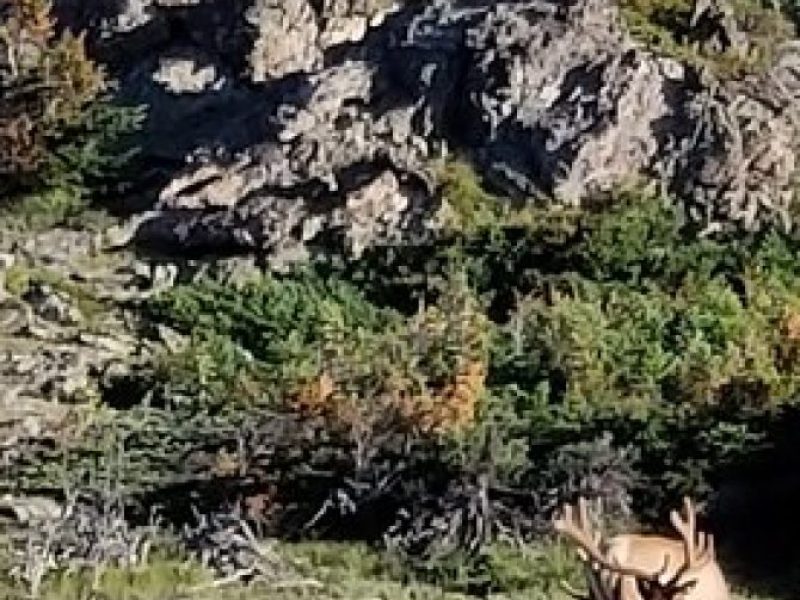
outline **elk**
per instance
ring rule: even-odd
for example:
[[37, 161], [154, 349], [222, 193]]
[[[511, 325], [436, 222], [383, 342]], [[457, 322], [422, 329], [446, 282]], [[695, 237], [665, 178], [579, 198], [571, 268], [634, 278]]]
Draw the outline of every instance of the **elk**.
[[675, 510], [670, 513], [670, 520], [681, 539], [653, 535], [623, 534], [604, 540], [602, 534], [592, 527], [586, 500], [581, 497], [576, 506], [566, 505], [560, 515], [554, 521], [554, 529], [576, 546], [579, 559], [583, 563], [589, 593], [579, 593], [562, 581], [563, 586], [572, 597], [582, 600], [730, 600], [728, 587], [715, 557], [714, 541], [712, 535], [696, 532], [696, 511], [689, 497], [683, 500], [684, 515]]

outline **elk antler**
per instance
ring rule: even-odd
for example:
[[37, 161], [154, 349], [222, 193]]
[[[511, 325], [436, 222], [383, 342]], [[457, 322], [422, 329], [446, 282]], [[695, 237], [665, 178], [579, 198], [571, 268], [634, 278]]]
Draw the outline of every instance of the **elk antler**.
[[683, 499], [684, 517], [677, 510], [670, 513], [671, 523], [680, 535], [684, 550], [684, 561], [666, 583], [661, 582], [670, 569], [670, 556], [665, 553], [663, 566], [654, 573], [614, 562], [601, 549], [602, 535], [591, 527], [586, 499], [580, 498], [576, 506], [565, 505], [562, 515], [553, 522], [555, 530], [569, 538], [577, 545], [579, 558], [587, 565], [587, 578], [590, 588], [589, 596], [580, 595], [570, 588], [565, 588], [570, 595], [581, 600], [611, 600], [615, 597], [613, 591], [600, 582], [601, 570], [614, 575], [634, 578], [643, 598], [674, 598], [696, 586], [697, 580], [682, 581], [688, 573], [702, 568], [715, 558], [713, 535], [696, 532], [696, 511], [689, 497]]
[[714, 539], [711, 534], [697, 533], [696, 528], [696, 512], [692, 502], [688, 497], [683, 497], [683, 506], [685, 513], [684, 519], [679, 512], [673, 510], [670, 514], [670, 519], [673, 526], [680, 535], [684, 546], [684, 562], [674, 575], [670, 579], [665, 587], [686, 587], [677, 585], [677, 582], [689, 572], [698, 570], [715, 559], [715, 550]]
[[578, 498], [577, 515], [573, 506], [566, 504], [562, 515], [553, 522], [555, 530], [573, 541], [578, 547], [579, 556], [583, 562], [592, 562], [600, 567], [623, 576], [629, 576], [636, 579], [658, 584], [660, 575], [664, 570], [654, 573], [628, 566], [624, 566], [610, 560], [603, 553], [600, 548], [601, 534], [592, 530], [585, 498]]

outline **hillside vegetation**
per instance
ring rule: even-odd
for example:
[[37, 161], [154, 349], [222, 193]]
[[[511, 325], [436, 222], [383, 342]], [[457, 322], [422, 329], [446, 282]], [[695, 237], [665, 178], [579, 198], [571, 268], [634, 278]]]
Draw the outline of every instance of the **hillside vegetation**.
[[[582, 585], [580, 567], [572, 550], [552, 535], [551, 517], [561, 503], [581, 495], [602, 500], [604, 522], [611, 529], [662, 530], [669, 510], [686, 494], [699, 500], [738, 599], [789, 600], [800, 590], [800, 551], [790, 543], [800, 531], [792, 510], [799, 497], [796, 430], [800, 423], [800, 246], [795, 227], [709, 226], [695, 218], [692, 204], [672, 188], [642, 175], [595, 190], [578, 203], [513, 194], [469, 152], [426, 161], [427, 178], [355, 175], [334, 218], [290, 222], [309, 247], [280, 240], [303, 260], [269, 262], [274, 246], [247, 253], [253, 238], [274, 233], [251, 225], [253, 189], [249, 170], [237, 180], [244, 200], [234, 208], [224, 205], [232, 186], [190, 194], [232, 174], [205, 164], [204, 181], [165, 187], [152, 212], [172, 222], [171, 236], [208, 238], [183, 252], [145, 246], [119, 214], [118, 198], [133, 189], [148, 163], [134, 160], [147, 111], [115, 98], [105, 71], [88, 55], [86, 38], [58, 28], [45, 1], [0, 2], [0, 195], [0, 348], [7, 360], [0, 367], [0, 510], [0, 595], [7, 597], [158, 600], [169, 598], [376, 599], [565, 598], [560, 579]], [[694, 3], [681, 0], [621, 0], [620, 14], [637, 44], [717, 77], [747, 77], [767, 69], [781, 40], [793, 38], [792, 5], [782, 12], [754, 0], [726, 3], [750, 44], [748, 54], [694, 44], [690, 34]], [[400, 195], [412, 206], [425, 189], [436, 225], [410, 243], [369, 229], [392, 219], [365, 201]], [[315, 218], [327, 211], [318, 180], [291, 188]], [[285, 191], [268, 196], [269, 211], [297, 200]], [[33, 509], [54, 503], [61, 511], [37, 523]]]

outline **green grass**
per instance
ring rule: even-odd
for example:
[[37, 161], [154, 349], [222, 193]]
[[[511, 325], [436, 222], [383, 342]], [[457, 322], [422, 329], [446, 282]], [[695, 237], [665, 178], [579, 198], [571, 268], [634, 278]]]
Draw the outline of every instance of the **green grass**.
[[438, 182], [441, 187], [443, 199], [449, 211], [445, 220], [448, 229], [464, 233], [473, 233], [481, 229], [500, 222], [508, 208], [504, 200], [487, 192], [483, 187], [477, 174], [468, 163], [461, 161], [451, 161], [440, 166], [437, 172]]
[[185, 597], [189, 590], [202, 587], [211, 581], [211, 575], [196, 565], [175, 561], [162, 560], [153, 563], [142, 569], [130, 569], [112, 568], [103, 572], [96, 587], [93, 584], [93, 573], [61, 574], [47, 582], [42, 594], [44, 600], [54, 600], [104, 598], [111, 600], [147, 600], [161, 598], [174, 598]]
[[[269, 598], [276, 600], [311, 598], [322, 600], [467, 600], [474, 597], [458, 591], [459, 581], [438, 584], [421, 581], [394, 559], [360, 544], [348, 543], [308, 543], [280, 544], [278, 551], [295, 573], [271, 582], [257, 583], [249, 587], [239, 584], [214, 587], [212, 574], [189, 562], [170, 559], [158, 559], [143, 568], [129, 570], [113, 568], [107, 570], [94, 582], [94, 573], [61, 573], [46, 580], [39, 596], [44, 600], [168, 600], [172, 599], [221, 600]], [[488, 558], [489, 569], [496, 582], [491, 598], [547, 598], [555, 600], [565, 597], [558, 589], [558, 581], [569, 569], [574, 573], [574, 562], [564, 547], [560, 546], [532, 548], [521, 551], [509, 548], [493, 548]], [[26, 595], [23, 587], [7, 583], [0, 587], [0, 595], [5, 598], [22, 598]]]
[[[390, 558], [363, 545], [350, 543], [307, 542], [298, 544], [279, 544], [278, 553], [297, 572], [269, 583], [257, 583], [250, 586], [236, 584], [214, 587], [212, 574], [195, 564], [174, 559], [156, 559], [146, 567], [132, 570], [113, 568], [105, 571], [93, 587], [93, 573], [61, 574], [45, 581], [40, 597], [44, 600], [252, 600], [260, 599], [281, 600], [469, 600], [477, 598], [457, 589], [459, 582], [453, 581], [442, 584], [425, 583]], [[484, 597], [493, 600], [567, 600], [558, 583], [564, 578], [580, 589], [582, 585], [580, 572], [570, 549], [560, 543], [519, 548], [496, 546], [487, 554], [487, 572], [492, 579], [492, 588]], [[779, 600], [780, 595], [771, 596], [740, 589], [734, 593], [733, 600]], [[12, 600], [25, 598], [25, 591], [19, 586], [0, 584], [0, 596]]]

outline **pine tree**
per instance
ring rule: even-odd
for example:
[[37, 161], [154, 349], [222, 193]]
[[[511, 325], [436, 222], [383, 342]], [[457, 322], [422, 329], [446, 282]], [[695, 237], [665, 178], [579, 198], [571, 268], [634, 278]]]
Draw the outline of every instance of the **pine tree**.
[[82, 185], [85, 177], [97, 176], [104, 167], [112, 168], [118, 161], [116, 142], [139, 125], [141, 118], [138, 110], [114, 106], [109, 100], [110, 85], [104, 71], [88, 57], [83, 36], [69, 32], [57, 33], [49, 0], [0, 0], [0, 97], [4, 98], [0, 106], [0, 190], [12, 191], [64, 184]]

